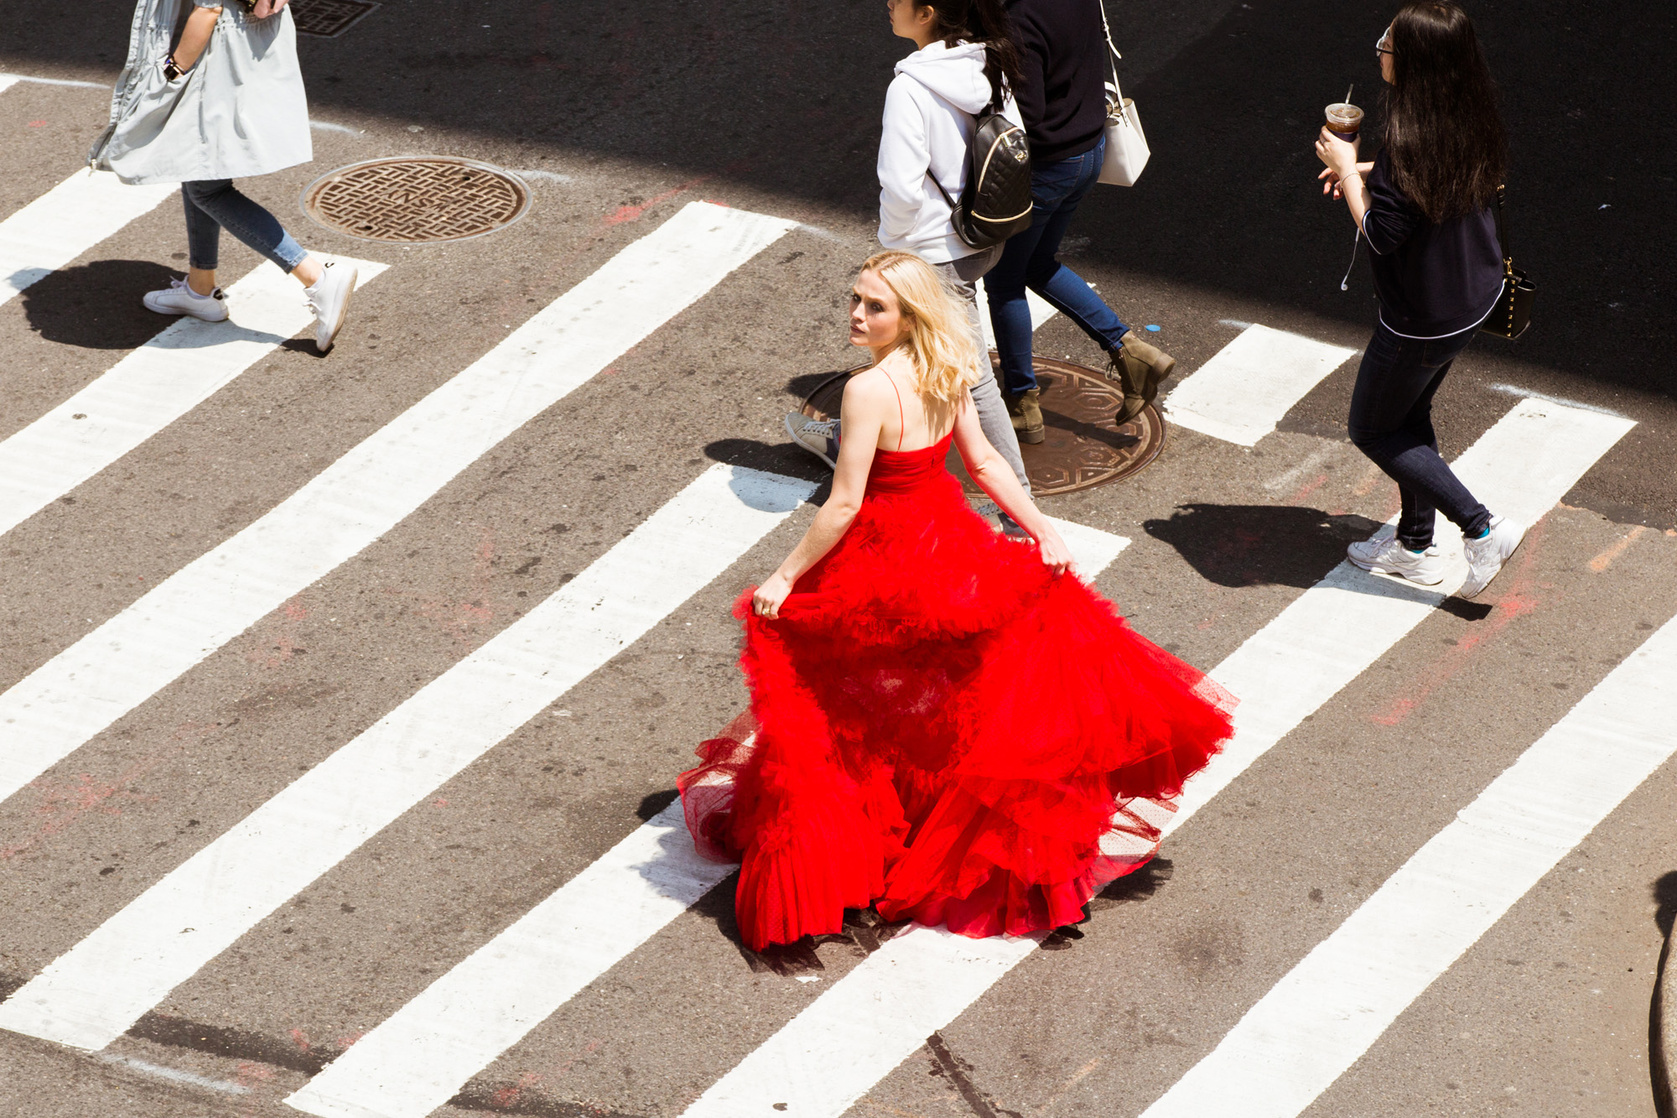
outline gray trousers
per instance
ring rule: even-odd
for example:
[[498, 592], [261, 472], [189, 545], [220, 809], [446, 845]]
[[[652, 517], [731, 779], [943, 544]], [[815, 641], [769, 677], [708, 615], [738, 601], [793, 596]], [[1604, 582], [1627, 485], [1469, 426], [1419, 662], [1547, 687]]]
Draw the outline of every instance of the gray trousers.
[[982, 373], [970, 390], [982, 430], [987, 439], [1011, 467], [1027, 494], [1031, 488], [1021, 457], [1017, 437], [989, 360], [976, 300], [976, 282], [999, 261], [1004, 245], [997, 245], [951, 262], [933, 265], [965, 300]]

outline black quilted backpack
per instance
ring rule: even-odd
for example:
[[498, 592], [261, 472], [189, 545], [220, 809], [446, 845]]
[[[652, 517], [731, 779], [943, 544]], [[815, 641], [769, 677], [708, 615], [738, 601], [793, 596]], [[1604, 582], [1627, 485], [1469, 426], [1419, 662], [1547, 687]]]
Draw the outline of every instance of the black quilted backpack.
[[951, 207], [954, 230], [962, 242], [978, 250], [997, 244], [1030, 227], [1032, 206], [1030, 154], [1026, 132], [998, 112], [994, 100], [978, 118], [969, 150], [969, 169], [958, 203], [928, 171], [928, 175]]

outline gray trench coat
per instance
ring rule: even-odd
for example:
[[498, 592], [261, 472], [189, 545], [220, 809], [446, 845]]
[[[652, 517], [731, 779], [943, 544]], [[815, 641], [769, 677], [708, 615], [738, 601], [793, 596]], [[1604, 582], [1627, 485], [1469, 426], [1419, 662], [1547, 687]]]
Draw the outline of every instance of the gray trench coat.
[[109, 124], [88, 154], [94, 168], [113, 171], [124, 183], [145, 184], [238, 178], [264, 174], [313, 159], [306, 98], [296, 51], [294, 24], [289, 7], [263, 21], [253, 20], [237, 0], [227, 0], [204, 52], [190, 72], [170, 82], [160, 68], [195, 0], [137, 0], [126, 63], [115, 85]]

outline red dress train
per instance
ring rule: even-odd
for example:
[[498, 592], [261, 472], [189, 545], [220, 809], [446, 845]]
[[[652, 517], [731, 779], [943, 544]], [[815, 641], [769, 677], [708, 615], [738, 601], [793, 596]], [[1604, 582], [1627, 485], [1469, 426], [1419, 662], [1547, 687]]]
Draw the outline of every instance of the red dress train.
[[1229, 737], [1232, 699], [1201, 673], [1135, 633], [1110, 604], [1074, 576], [1053, 577], [1032, 545], [1001, 537], [969, 509], [957, 480], [944, 467], [949, 437], [921, 451], [876, 453], [859, 515], [834, 548], [798, 581], [773, 621], [753, 615], [749, 590], [735, 606], [746, 627], [743, 660], [758, 729], [754, 737], [712, 739], [698, 749], [704, 763], [679, 778], [688, 824], [701, 853], [742, 862], [735, 904], [742, 937], [752, 949], [841, 929], [844, 909], [874, 906], [888, 919], [910, 919], [972, 936], [1027, 933], [1075, 922], [1091, 894], [1146, 862], [1157, 849], [1159, 810]]

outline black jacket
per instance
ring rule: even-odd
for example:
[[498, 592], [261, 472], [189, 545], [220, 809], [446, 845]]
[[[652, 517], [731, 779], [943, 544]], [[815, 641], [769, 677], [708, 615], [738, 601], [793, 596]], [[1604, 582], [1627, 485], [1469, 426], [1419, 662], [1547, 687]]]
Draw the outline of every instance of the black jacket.
[[1366, 181], [1372, 204], [1364, 216], [1363, 231], [1372, 251], [1373, 277], [1382, 320], [1392, 332], [1411, 337], [1432, 338], [1461, 332], [1480, 323], [1496, 303], [1502, 289], [1504, 267], [1491, 208], [1434, 225], [1392, 182], [1385, 151], [1380, 152]]
[[1020, 49], [1023, 79], [1015, 94], [1030, 143], [1033, 164], [1044, 165], [1085, 153], [1095, 147], [1104, 131], [1106, 116], [1104, 84], [1111, 74], [1098, 0], [1014, 0], [1008, 6]]

